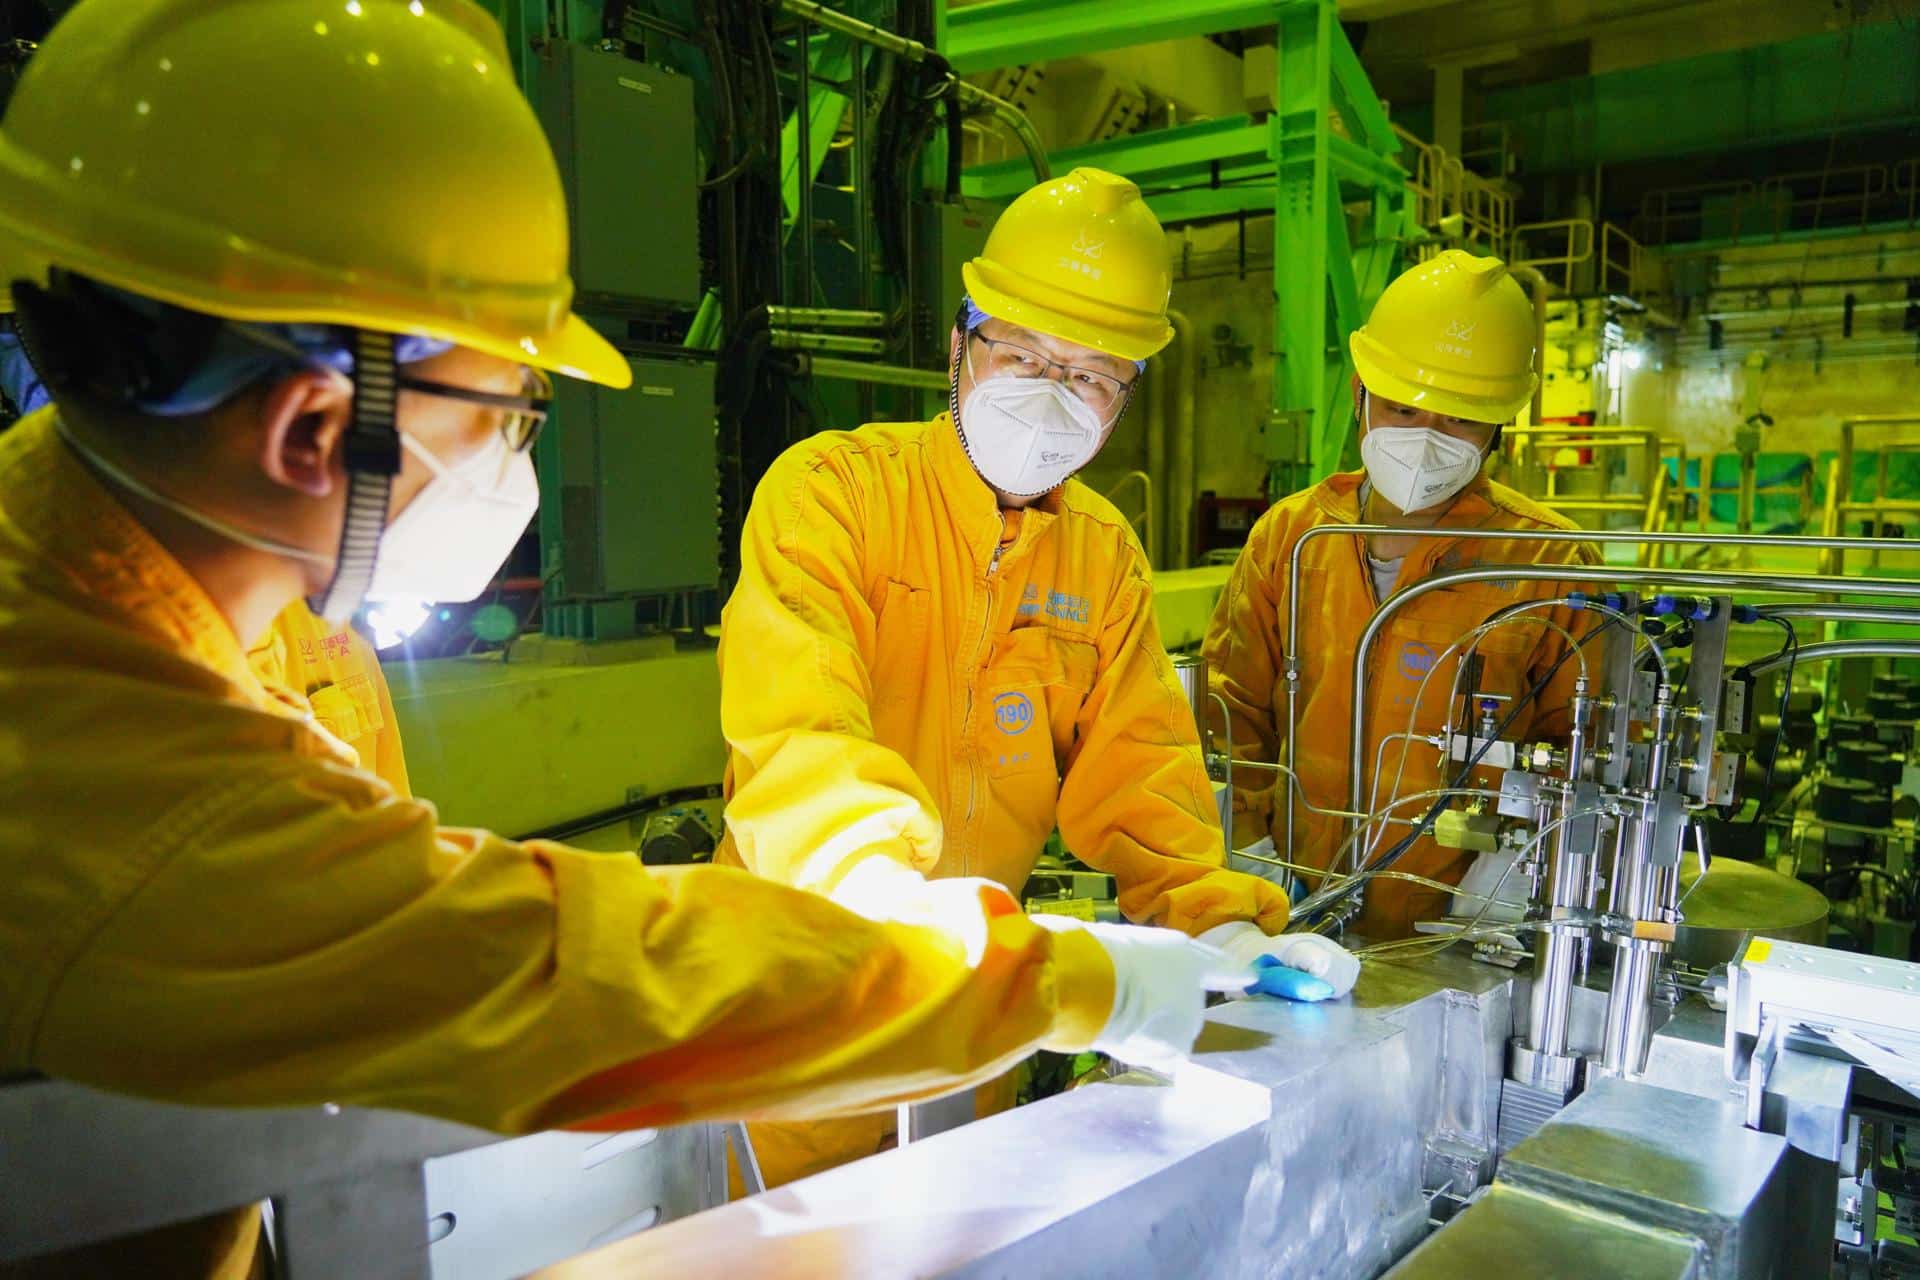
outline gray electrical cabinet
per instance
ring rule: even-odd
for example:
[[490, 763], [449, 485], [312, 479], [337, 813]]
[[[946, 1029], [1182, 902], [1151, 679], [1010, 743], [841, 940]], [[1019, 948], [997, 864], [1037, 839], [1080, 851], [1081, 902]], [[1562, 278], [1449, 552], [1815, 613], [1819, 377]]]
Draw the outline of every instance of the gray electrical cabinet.
[[697, 216], [699, 178], [692, 81], [667, 70], [572, 42], [549, 43], [539, 66], [537, 98], [569, 199], [572, 219], [572, 276], [587, 309], [599, 300], [639, 300], [691, 304], [700, 298]]
[[550, 517], [542, 524], [542, 539], [549, 571], [559, 569], [559, 593], [566, 598], [652, 594], [716, 586], [719, 575], [719, 548], [716, 438], [712, 365], [695, 362], [629, 358], [635, 375], [632, 389], [617, 391], [574, 380], [557, 380], [553, 424], [542, 440], [544, 494], [559, 496], [557, 529]]

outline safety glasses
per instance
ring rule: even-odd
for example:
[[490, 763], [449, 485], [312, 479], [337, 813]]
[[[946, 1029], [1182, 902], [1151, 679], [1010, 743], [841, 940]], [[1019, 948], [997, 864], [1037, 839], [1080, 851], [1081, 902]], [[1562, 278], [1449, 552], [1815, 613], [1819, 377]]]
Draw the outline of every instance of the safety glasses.
[[545, 372], [524, 366], [525, 392], [517, 396], [489, 392], [437, 382], [400, 373], [395, 381], [400, 389], [500, 410], [504, 413], [500, 429], [512, 451], [525, 452], [533, 447], [546, 421], [553, 396], [552, 381]]
[[987, 377], [1035, 378], [1051, 377], [1055, 369], [1062, 371], [1064, 384], [1070, 392], [1104, 418], [1108, 417], [1132, 389], [1133, 380], [1121, 380], [1103, 372], [1058, 362], [1019, 344], [987, 337], [976, 330], [969, 336], [987, 348], [988, 356], [983, 374]]

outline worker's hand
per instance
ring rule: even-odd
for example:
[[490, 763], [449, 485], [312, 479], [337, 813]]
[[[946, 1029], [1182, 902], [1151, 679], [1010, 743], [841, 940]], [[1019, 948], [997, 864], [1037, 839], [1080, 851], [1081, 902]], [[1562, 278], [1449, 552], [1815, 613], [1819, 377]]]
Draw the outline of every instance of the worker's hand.
[[1203, 1024], [1207, 991], [1222, 989], [1222, 975], [1233, 973], [1233, 965], [1219, 950], [1170, 929], [1084, 922], [1064, 917], [1035, 915], [1033, 922], [1056, 933], [1079, 929], [1090, 933], [1111, 959], [1116, 976], [1113, 1008], [1093, 1048], [1128, 1064], [1167, 1069], [1189, 1056]]
[[1244, 921], [1221, 925], [1201, 935], [1199, 941], [1220, 948], [1232, 962], [1245, 968], [1245, 986], [1236, 996], [1268, 995], [1298, 1000], [1321, 1000], [1346, 996], [1360, 974], [1360, 961], [1336, 942], [1317, 934], [1299, 933], [1267, 936], [1255, 925]]
[[969, 965], [978, 965], [985, 951], [990, 919], [1020, 912], [1018, 901], [1000, 884], [980, 878], [927, 879], [912, 869], [881, 855], [863, 860], [841, 880], [829, 896], [837, 904], [872, 921], [935, 928], [958, 941]]

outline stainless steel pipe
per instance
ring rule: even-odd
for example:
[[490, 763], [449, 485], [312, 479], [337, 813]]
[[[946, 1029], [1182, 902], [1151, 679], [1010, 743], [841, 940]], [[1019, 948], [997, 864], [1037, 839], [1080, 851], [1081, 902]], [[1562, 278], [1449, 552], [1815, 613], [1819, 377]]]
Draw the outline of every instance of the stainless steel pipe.
[[[1803, 646], [1794, 651], [1774, 655], [1749, 665], [1747, 669], [1752, 675], [1759, 676], [1790, 665], [1799, 666], [1848, 658], [1882, 656], [1912, 658], [1920, 658], [1920, 641], [1891, 639], [1859, 639], [1815, 643]], [[1920, 624], [1920, 616], [1913, 620]]]
[[[1376, 611], [1364, 629], [1353, 657], [1351, 689], [1363, 690], [1373, 643], [1392, 615], [1407, 604], [1435, 590], [1469, 582], [1511, 580], [1570, 582], [1612, 586], [1622, 583], [1663, 584], [1681, 588], [1738, 588], [1795, 591], [1816, 595], [1875, 594], [1920, 599], [1920, 580], [1761, 574], [1726, 571], [1676, 570], [1575, 566], [1485, 566], [1436, 575], [1399, 591]], [[1349, 808], [1360, 812], [1364, 797], [1363, 782], [1367, 701], [1356, 696], [1353, 700]], [[1294, 765], [1293, 724], [1289, 725], [1289, 767]]]
[[[1893, 549], [1883, 539], [1770, 535], [1721, 535], [1573, 530], [1539, 530], [1520, 534], [1510, 530], [1457, 529], [1401, 529], [1356, 523], [1317, 526], [1305, 531], [1290, 553], [1287, 588], [1287, 622], [1283, 669], [1287, 685], [1287, 767], [1297, 778], [1297, 703], [1299, 680], [1299, 592], [1303, 552], [1308, 543], [1319, 537], [1340, 535], [1363, 536], [1379, 533], [1400, 537], [1447, 538], [1468, 541], [1501, 539], [1545, 542], [1618, 543], [1641, 546], [1662, 545], [1715, 545], [1869, 551]], [[1289, 852], [1293, 844], [1293, 806], [1290, 799], [1286, 806], [1285, 837]], [[1571, 581], [1574, 576], [1562, 568], [1550, 576]], [[1605, 581], [1631, 580], [1618, 575]], [[1508, 571], [1499, 576], [1517, 576]]]

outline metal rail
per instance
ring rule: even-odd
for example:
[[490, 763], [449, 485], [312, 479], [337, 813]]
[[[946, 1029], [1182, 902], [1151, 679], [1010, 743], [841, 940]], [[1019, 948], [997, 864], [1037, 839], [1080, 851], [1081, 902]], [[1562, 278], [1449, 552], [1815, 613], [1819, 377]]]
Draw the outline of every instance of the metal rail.
[[[920, 42], [904, 37], [809, 0], [777, 0], [778, 7], [784, 12], [915, 64], [936, 56], [936, 52]], [[964, 106], [984, 111], [1007, 127], [1022, 147], [1038, 181], [1046, 181], [1052, 176], [1046, 150], [1030, 120], [1017, 106], [948, 72], [948, 82]]]
[[[1467, 569], [1432, 577], [1396, 593], [1375, 612], [1362, 634], [1354, 655], [1352, 690], [1364, 689], [1372, 645], [1392, 615], [1412, 601], [1435, 590], [1467, 582], [1509, 580], [1581, 582], [1613, 586], [1620, 583], [1661, 584], [1679, 587], [1784, 590], [1816, 595], [1881, 594], [1920, 599], [1920, 580], [1853, 578], [1691, 570], [1644, 570], [1633, 568], [1570, 566], [1496, 566]], [[1358, 812], [1362, 800], [1367, 699], [1353, 698], [1350, 807]]]
[[[1779, 653], [1747, 665], [1744, 669], [1751, 675], [1760, 676], [1781, 668], [1858, 657], [1882, 656], [1920, 658], [1920, 641], [1892, 639], [1860, 639], [1816, 643]], [[1920, 625], [1920, 612], [1907, 621]]]
[[802, 355], [802, 372], [826, 379], [907, 387], [938, 392], [945, 392], [950, 384], [947, 375], [931, 371], [893, 365], [842, 359], [821, 355]]
[[[1823, 547], [1827, 549], [1871, 549], [1881, 544], [1868, 537], [1787, 537], [1778, 533], [1619, 533], [1596, 530], [1529, 530], [1523, 533], [1512, 530], [1395, 530], [1379, 524], [1318, 524], [1299, 537], [1286, 564], [1286, 768], [1294, 772], [1300, 689], [1300, 584], [1300, 559], [1312, 539], [1346, 532], [1363, 537], [1369, 533], [1391, 533], [1400, 537], [1457, 537], [1471, 541], [1516, 537], [1551, 543], [1631, 543], [1637, 547], [1680, 545], [1685, 548], [1712, 542], [1731, 547]], [[1286, 804], [1286, 847], [1290, 853], [1294, 842], [1294, 805], [1289, 795]]]

